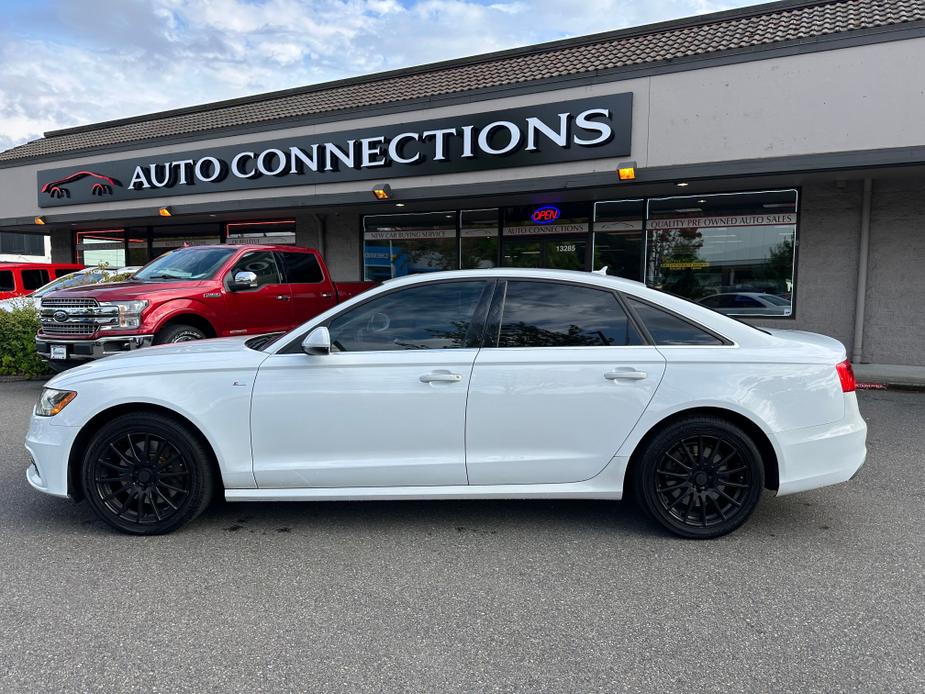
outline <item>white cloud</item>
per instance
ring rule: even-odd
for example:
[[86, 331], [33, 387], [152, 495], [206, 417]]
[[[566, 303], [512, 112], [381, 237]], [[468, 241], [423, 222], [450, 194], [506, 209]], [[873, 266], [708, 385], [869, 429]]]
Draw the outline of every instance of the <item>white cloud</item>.
[[599, 0], [585, 2], [503, 0], [489, 4], [468, 0], [420, 0], [403, 3], [393, 0], [145, 0], [112, 3], [106, 0], [50, 0], [51, 5], [16, 11], [0, 28], [0, 149], [38, 137], [49, 130], [407, 66], [750, 4], [748, 0]]

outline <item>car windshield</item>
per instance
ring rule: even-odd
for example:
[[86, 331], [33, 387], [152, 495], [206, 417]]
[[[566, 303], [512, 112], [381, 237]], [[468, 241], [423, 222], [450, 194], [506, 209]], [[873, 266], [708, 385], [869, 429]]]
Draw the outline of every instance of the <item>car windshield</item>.
[[136, 274], [133, 279], [142, 280], [198, 280], [211, 278], [231, 255], [236, 252], [236, 247], [220, 248], [213, 247], [205, 248], [190, 247], [173, 251], [163, 255], [151, 262]]
[[45, 285], [34, 292], [32, 296], [36, 297], [40, 297], [52, 291], [73, 287], [97, 284], [106, 281], [108, 277], [114, 274], [114, 272], [100, 269], [91, 271], [73, 273], [59, 278]]

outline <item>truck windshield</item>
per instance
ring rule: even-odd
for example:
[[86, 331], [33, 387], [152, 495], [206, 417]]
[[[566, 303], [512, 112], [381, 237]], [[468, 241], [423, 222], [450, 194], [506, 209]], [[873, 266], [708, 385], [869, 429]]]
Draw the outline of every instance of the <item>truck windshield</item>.
[[151, 262], [136, 274], [133, 279], [140, 280], [198, 280], [211, 278], [230, 256], [236, 252], [236, 247], [220, 248], [213, 247], [205, 248], [190, 247], [176, 250], [163, 255]]

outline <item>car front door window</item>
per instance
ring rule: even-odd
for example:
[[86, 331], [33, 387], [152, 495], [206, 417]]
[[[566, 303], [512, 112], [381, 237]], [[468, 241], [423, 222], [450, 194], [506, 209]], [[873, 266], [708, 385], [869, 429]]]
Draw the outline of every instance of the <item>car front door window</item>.
[[439, 349], [457, 349], [474, 345], [475, 335], [474, 316], [488, 285], [482, 281], [459, 281], [419, 286], [403, 289], [369, 301], [334, 318], [329, 325], [333, 346], [341, 352]]

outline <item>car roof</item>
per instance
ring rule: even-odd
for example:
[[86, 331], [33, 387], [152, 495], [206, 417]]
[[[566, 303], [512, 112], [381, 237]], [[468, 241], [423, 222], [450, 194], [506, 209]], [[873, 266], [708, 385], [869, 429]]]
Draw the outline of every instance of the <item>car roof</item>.
[[228, 244], [204, 244], [177, 248], [171, 250], [183, 250], [191, 248], [200, 249], [216, 248], [231, 249], [266, 250], [311, 253], [319, 253], [316, 249], [299, 246], [275, 244]]

